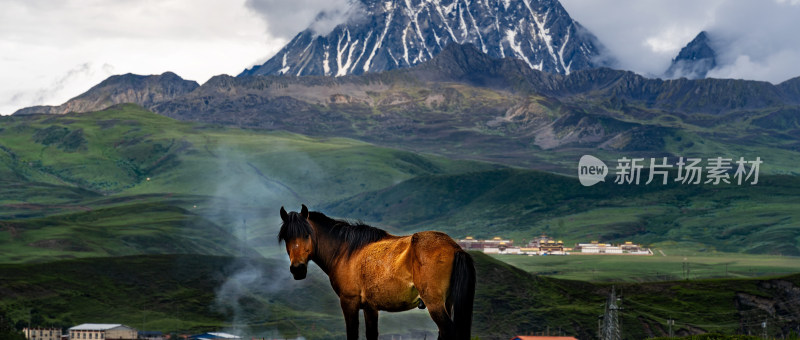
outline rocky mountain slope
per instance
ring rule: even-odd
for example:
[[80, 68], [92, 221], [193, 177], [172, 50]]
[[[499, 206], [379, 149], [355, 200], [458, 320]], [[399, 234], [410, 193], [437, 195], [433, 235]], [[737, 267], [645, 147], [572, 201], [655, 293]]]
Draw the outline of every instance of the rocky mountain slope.
[[[192, 91], [168, 100], [136, 103], [163, 115], [182, 120], [289, 131], [320, 136], [343, 136], [390, 146], [551, 170], [564, 170], [558, 163], [575, 155], [569, 154], [602, 150], [620, 152], [638, 151], [664, 155], [717, 152], [728, 152], [731, 145], [741, 146], [755, 154], [765, 150], [787, 152], [778, 159], [791, 159], [800, 148], [800, 77], [775, 85], [765, 82], [723, 79], [677, 80], [648, 79], [630, 72], [601, 68], [577, 71], [567, 75], [551, 74], [531, 69], [522, 61], [514, 59], [495, 59], [483, 53], [476, 46], [451, 44], [434, 59], [411, 68], [342, 77], [304, 76], [215, 77]], [[95, 88], [77, 98], [97, 97]], [[542, 150], [559, 151], [551, 156], [543, 156]]]
[[516, 58], [523, 61], [529, 68], [553, 73], [568, 74], [572, 71], [599, 66], [595, 59], [600, 54], [597, 39], [570, 16], [557, 0], [484, 0], [476, 1], [454, 0], [388, 0], [357, 0], [350, 10], [353, 18], [323, 35], [319, 35], [311, 28], [301, 32], [273, 57], [263, 64], [244, 71], [239, 76], [260, 75], [320, 75], [337, 76], [383, 71], [412, 66], [432, 59], [450, 44], [474, 44], [484, 53], [497, 58]]
[[127, 103], [135, 103], [147, 107], [159, 102], [170, 100], [192, 91], [200, 85], [194, 81], [185, 80], [171, 72], [166, 72], [160, 75], [147, 76], [130, 74], [112, 76], [80, 95], [59, 106], [37, 106], [20, 109], [14, 113], [19, 115], [30, 114], [62, 114], [70, 112], [88, 112], [101, 110], [116, 104]]

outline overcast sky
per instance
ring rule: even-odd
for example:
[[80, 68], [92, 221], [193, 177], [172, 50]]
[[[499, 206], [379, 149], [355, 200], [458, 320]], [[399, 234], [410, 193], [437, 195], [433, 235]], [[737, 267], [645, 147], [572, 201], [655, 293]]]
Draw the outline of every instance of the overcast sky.
[[[236, 75], [244, 69], [265, 61], [298, 32], [311, 24], [320, 11], [327, 12], [326, 20], [316, 23], [313, 28], [321, 33], [331, 29], [344, 15], [348, 0], [1, 0], [0, 8], [0, 114], [9, 114], [22, 107], [40, 104], [57, 105], [81, 93], [111, 75], [128, 73], [155, 74], [172, 71], [184, 78], [204, 82], [213, 75], [222, 74]], [[726, 47], [719, 59], [724, 65], [709, 76], [765, 80], [775, 83], [800, 75], [800, 0], [560, 0], [568, 12], [598, 37], [620, 62], [619, 66], [646, 75], [658, 75], [668, 67], [671, 58], [701, 30], [708, 30], [711, 37]]]

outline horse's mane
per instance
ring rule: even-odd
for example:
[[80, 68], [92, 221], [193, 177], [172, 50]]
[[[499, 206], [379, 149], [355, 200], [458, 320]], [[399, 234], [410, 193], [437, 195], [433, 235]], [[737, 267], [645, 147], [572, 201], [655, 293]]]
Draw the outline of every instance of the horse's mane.
[[312, 234], [312, 228], [304, 218], [298, 212], [292, 212], [288, 214], [288, 221], [284, 221], [281, 226], [278, 236], [278, 241], [288, 241], [295, 238], [301, 237], [305, 237]]
[[389, 235], [386, 231], [381, 229], [370, 226], [358, 221], [354, 223], [344, 220], [333, 219], [319, 212], [309, 212], [309, 219], [314, 221], [315, 225], [319, 226], [320, 231], [325, 232], [328, 236], [345, 244], [347, 246], [342, 249], [348, 256], [357, 250], [369, 244], [380, 240]]

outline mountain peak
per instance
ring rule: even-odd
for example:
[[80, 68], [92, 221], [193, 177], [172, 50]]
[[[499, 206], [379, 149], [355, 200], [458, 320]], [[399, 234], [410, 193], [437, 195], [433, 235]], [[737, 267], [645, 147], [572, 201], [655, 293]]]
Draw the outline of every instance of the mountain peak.
[[715, 50], [711, 46], [711, 40], [706, 31], [702, 31], [688, 44], [680, 51], [677, 57], [673, 60], [671, 65], [664, 75], [668, 78], [674, 78], [685, 77], [690, 79], [705, 78], [706, 74], [712, 69], [717, 66]]
[[311, 27], [300, 33], [273, 57], [263, 64], [244, 71], [238, 76], [257, 75], [320, 75], [337, 76], [383, 71], [412, 66], [432, 59], [450, 44], [471, 44], [484, 53], [497, 58], [513, 57], [524, 61], [529, 68], [554, 73], [568, 74], [572, 71], [595, 67], [594, 59], [599, 53], [597, 39], [571, 18], [557, 0], [487, 0], [475, 1], [453, 0], [363, 0], [358, 3], [360, 17], [341, 24], [325, 35], [317, 35]]
[[147, 108], [158, 102], [174, 98], [194, 90], [200, 86], [196, 81], [185, 80], [173, 72], [165, 72], [160, 75], [139, 75], [130, 73], [110, 76], [87, 91], [61, 105], [55, 106], [35, 106], [21, 109], [15, 112], [14, 115], [36, 114], [63, 114], [71, 112], [86, 112], [100, 110], [116, 104], [125, 103], [134, 103]]

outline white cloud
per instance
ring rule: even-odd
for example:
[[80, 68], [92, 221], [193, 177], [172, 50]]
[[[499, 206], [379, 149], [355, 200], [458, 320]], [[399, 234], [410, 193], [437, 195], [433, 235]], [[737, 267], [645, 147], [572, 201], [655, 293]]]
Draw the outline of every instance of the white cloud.
[[291, 39], [300, 32], [310, 27], [316, 34], [326, 35], [338, 25], [347, 21], [357, 14], [362, 2], [358, 0], [295, 0], [291, 1], [281, 0], [247, 0], [245, 5], [264, 19], [269, 33], [282, 38]]
[[734, 1], [712, 0], [699, 1], [693, 0], [560, 0], [568, 12], [597, 36], [619, 62], [618, 68], [628, 69], [644, 75], [655, 76], [662, 74], [679, 51], [701, 31], [707, 30], [718, 55], [718, 68], [709, 73], [710, 77], [738, 78], [764, 80], [777, 83], [800, 75], [800, 63], [795, 62], [800, 54], [800, 13], [800, 0], [744, 0]]
[[[113, 65], [115, 73], [159, 74], [170, 70], [184, 78], [203, 82], [215, 74], [236, 74], [268, 54], [274, 53], [285, 43], [285, 39], [268, 34], [263, 20], [245, 7], [244, 1], [186, 0], [163, 1], [159, 0], [79, 0], [57, 1], [33, 0], [5, 0], [0, 3], [0, 79], [0, 113], [9, 114], [22, 107], [41, 104], [56, 105], [85, 91], [108, 76], [102, 65]], [[73, 73], [69, 78], [70, 71], [81, 65], [88, 65], [84, 72]]]

